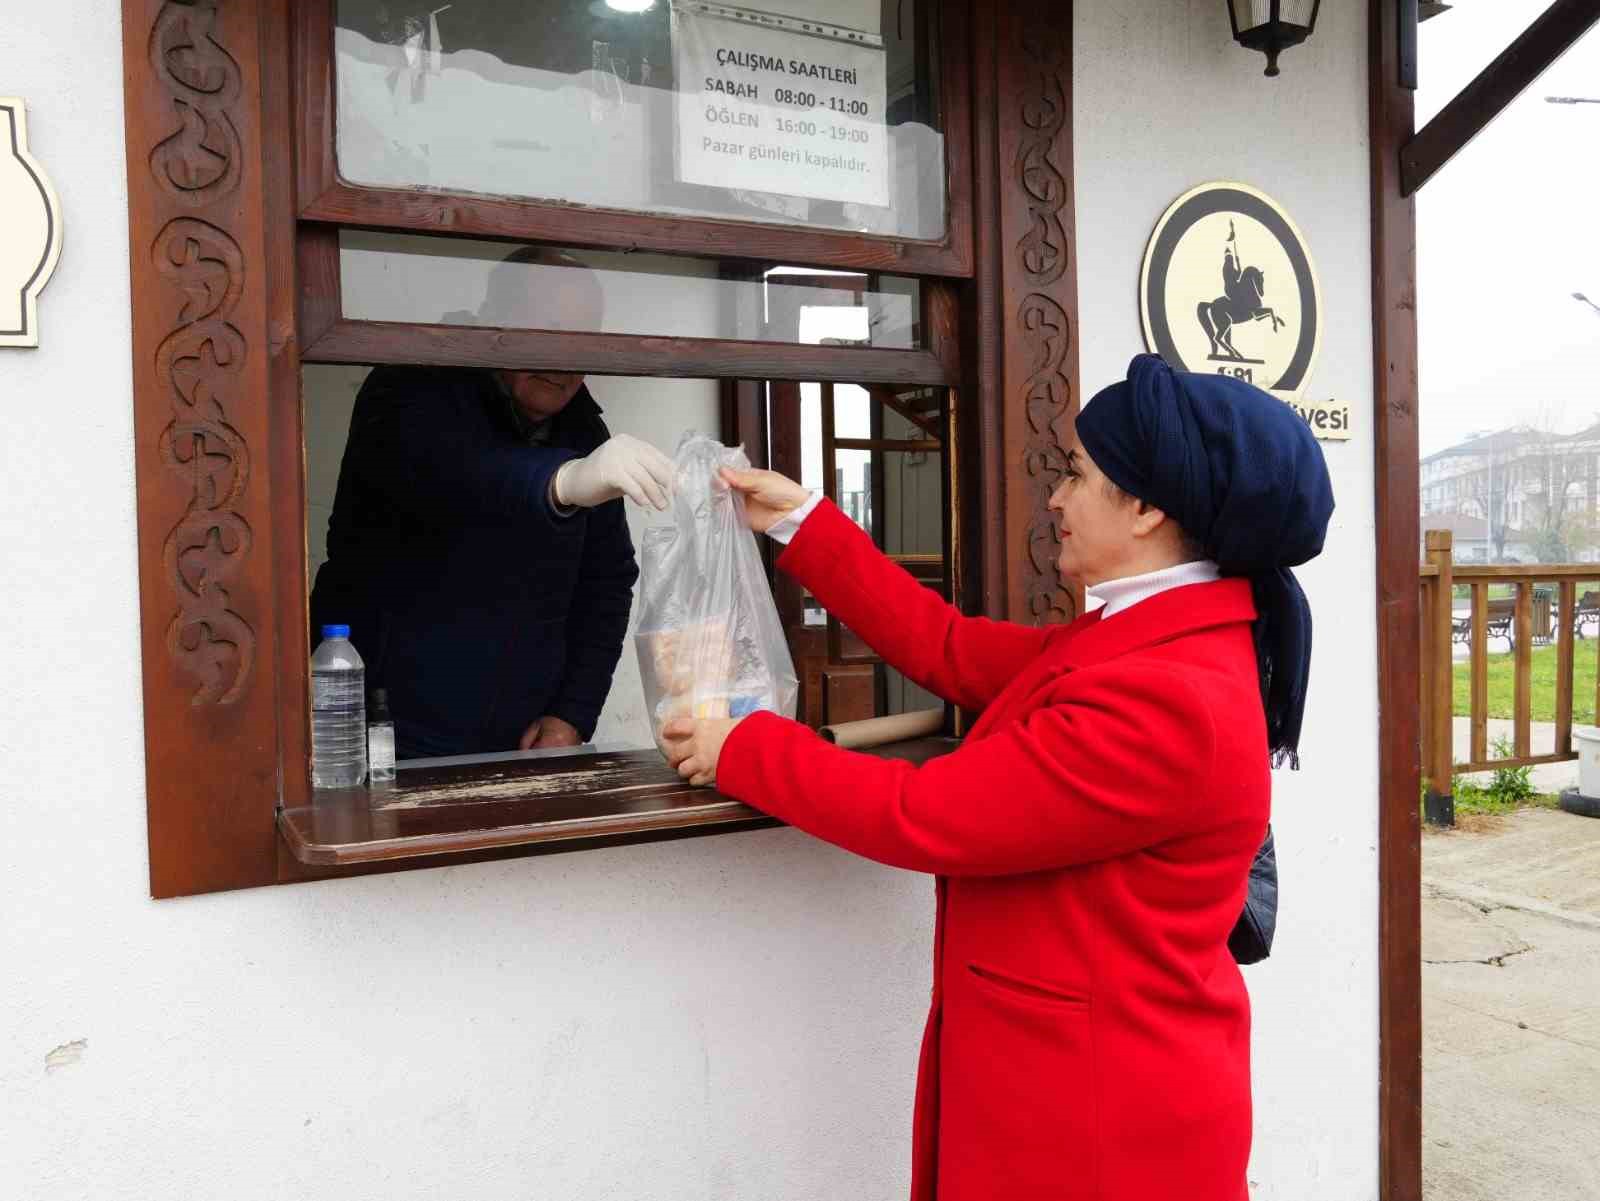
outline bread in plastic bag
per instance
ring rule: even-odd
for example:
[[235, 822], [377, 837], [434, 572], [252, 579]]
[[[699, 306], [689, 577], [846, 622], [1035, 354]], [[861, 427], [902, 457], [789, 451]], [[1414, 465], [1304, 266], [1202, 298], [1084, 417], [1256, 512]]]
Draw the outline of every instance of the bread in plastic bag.
[[730, 448], [709, 437], [691, 432], [681, 439], [675, 455], [674, 524], [646, 529], [642, 539], [636, 652], [654, 739], [663, 750], [662, 727], [674, 717], [740, 717], [761, 709], [793, 718], [798, 700], [798, 681], [755, 538], [746, 521], [743, 498], [719, 477], [720, 468], [749, 469], [749, 462], [741, 448]]

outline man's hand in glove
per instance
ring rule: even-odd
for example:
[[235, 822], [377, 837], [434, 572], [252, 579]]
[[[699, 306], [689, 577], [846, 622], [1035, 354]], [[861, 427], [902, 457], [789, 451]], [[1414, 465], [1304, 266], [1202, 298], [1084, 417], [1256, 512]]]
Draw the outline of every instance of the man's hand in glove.
[[625, 495], [640, 506], [650, 505], [665, 511], [670, 501], [675, 471], [673, 462], [654, 446], [627, 434], [618, 434], [581, 459], [570, 461], [561, 466], [554, 477], [553, 490], [555, 502], [562, 506], [591, 508]]

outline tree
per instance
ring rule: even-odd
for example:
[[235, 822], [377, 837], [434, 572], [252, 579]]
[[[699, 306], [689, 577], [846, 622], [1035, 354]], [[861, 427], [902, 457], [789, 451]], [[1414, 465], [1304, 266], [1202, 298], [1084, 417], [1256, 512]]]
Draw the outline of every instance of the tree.
[[1491, 562], [1504, 562], [1508, 529], [1507, 506], [1512, 470], [1520, 440], [1516, 431], [1509, 430], [1487, 435], [1482, 439], [1484, 447], [1480, 464], [1460, 477], [1458, 507], [1463, 511], [1471, 509], [1484, 519], [1489, 533], [1489, 556]]
[[[1533, 472], [1532, 486], [1528, 489], [1526, 502], [1534, 517], [1534, 523], [1526, 524], [1538, 563], [1555, 563], [1571, 561], [1575, 545], [1593, 525], [1587, 509], [1587, 478], [1593, 452], [1575, 449], [1571, 442], [1551, 442], [1540, 447], [1536, 456], [1524, 461], [1524, 470]], [[1569, 507], [1569, 499], [1576, 493], [1583, 501], [1576, 512]]]

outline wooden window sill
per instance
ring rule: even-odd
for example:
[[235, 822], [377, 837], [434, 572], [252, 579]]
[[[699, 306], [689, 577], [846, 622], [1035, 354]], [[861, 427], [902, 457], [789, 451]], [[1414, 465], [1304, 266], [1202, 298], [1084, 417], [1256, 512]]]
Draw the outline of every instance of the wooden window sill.
[[[776, 826], [778, 821], [710, 789], [687, 787], [653, 749], [501, 763], [406, 769], [395, 785], [377, 795], [364, 788], [318, 793], [314, 805], [278, 810], [279, 834], [297, 861], [311, 867], [340, 867], [567, 842], [579, 850], [644, 840]], [[866, 753], [921, 763], [954, 749], [957, 740], [936, 736], [887, 745]]]

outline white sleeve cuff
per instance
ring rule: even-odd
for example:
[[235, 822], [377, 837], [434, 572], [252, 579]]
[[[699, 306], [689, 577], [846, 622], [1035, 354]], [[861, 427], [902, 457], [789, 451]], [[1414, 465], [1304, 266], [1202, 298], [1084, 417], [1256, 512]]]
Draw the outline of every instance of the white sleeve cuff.
[[767, 531], [768, 537], [781, 544], [787, 544], [810, 514], [816, 509], [823, 499], [822, 493], [814, 490], [805, 502], [776, 521]]

